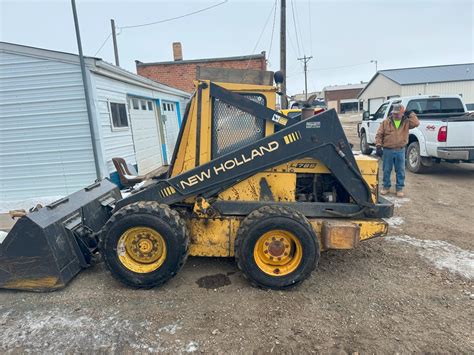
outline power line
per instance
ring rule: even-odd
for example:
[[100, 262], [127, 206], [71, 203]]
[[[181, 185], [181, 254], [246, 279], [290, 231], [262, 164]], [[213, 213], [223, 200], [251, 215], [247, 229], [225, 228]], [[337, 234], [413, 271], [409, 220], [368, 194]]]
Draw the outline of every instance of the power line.
[[118, 28], [125, 29], [134, 28], [148, 26], [158, 24], [175, 20], [190, 16], [195, 14], [200, 13], [219, 6], [224, 4], [228, 2], [228, 0], [224, 0], [224, 1], [195, 11], [178, 16], [161, 20], [156, 21], [148, 23], [133, 25], [125, 26], [121, 26]]
[[[265, 22], [261, 32], [254, 47], [252, 51], [252, 54], [255, 54], [256, 49], [262, 37], [270, 19], [275, 7], [276, 7], [276, 1], [275, 1], [267, 18]], [[249, 58], [246, 69], [248, 69], [250, 62], [251, 58], [250, 60]]]
[[300, 48], [298, 36], [298, 32], [297, 30], [295, 16], [294, 5], [293, 0], [291, 2], [292, 13], [293, 23], [295, 31], [295, 35], [297, 46], [298, 51], [297, 53], [299, 57], [300, 55]]
[[[301, 45], [302, 50], [304, 55], [306, 51], [305, 50], [304, 42], [301, 30], [301, 22], [299, 16], [297, 4], [294, 7], [294, 9], [296, 17], [296, 27], [298, 31], [298, 35], [300, 39]], [[292, 1], [293, 3], [293, 0]]]
[[272, 29], [271, 35], [270, 44], [267, 57], [269, 60], [272, 47], [273, 40], [275, 27], [276, 18], [277, 6], [277, 0], [275, 0], [274, 9], [274, 13]]
[[97, 56], [97, 55], [105, 45], [106, 43], [112, 35], [112, 33], [109, 33], [108, 35], [99, 48], [94, 55], [94, 57]]
[[308, 0], [308, 11], [309, 23], [309, 27], [310, 45], [310, 52], [311, 56], [313, 55], [312, 38], [312, 24], [311, 7], [311, 2], [312, 1]]

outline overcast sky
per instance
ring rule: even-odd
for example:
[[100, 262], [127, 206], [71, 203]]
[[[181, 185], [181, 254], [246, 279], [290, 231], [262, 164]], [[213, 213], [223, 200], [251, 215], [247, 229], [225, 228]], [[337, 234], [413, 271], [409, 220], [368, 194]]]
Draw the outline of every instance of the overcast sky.
[[[287, 52], [288, 93], [293, 94], [304, 90], [304, 78], [302, 66], [296, 58], [304, 54], [314, 56], [309, 63], [308, 83], [309, 91], [318, 90], [327, 85], [354, 83], [369, 80], [376, 70], [371, 60], [377, 60], [379, 69], [474, 62], [474, 1], [466, 0], [426, 1], [345, 1], [287, 0], [287, 27], [288, 31]], [[172, 42], [179, 41], [183, 44], [184, 59], [245, 55], [267, 51], [270, 70], [279, 70], [279, 0], [272, 43], [273, 14], [274, 0], [229, 0], [226, 3], [195, 15], [165, 23], [137, 28], [119, 29], [118, 42], [121, 66], [135, 73], [135, 59], [146, 62], [172, 60]], [[0, 0], [0, 40], [10, 42], [56, 50], [77, 53], [70, 0], [44, 1]], [[93, 57], [110, 32], [110, 19], [114, 18], [118, 27], [147, 23], [177, 16], [219, 3], [224, 0], [202, 1], [99, 1], [77, 0], [84, 53]], [[113, 63], [113, 42], [109, 39], [97, 56]], [[296, 32], [293, 20], [292, 2], [297, 25]]]

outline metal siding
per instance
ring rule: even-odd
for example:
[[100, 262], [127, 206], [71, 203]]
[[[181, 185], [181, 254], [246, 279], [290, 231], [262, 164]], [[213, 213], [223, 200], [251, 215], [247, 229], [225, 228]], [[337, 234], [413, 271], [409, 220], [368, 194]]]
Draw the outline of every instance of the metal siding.
[[453, 81], [470, 81], [474, 80], [474, 63], [468, 63], [464, 64], [446, 65], [426, 67], [407, 68], [384, 70], [378, 71], [383, 75], [402, 85], [448, 82]]
[[379, 98], [383, 97], [385, 99], [388, 97], [396, 95], [401, 95], [401, 86], [387, 78], [379, 74], [365, 89], [359, 97], [363, 102], [364, 110], [368, 110], [368, 100], [370, 99]]
[[[156, 99], [172, 101], [175, 102], [182, 99], [178, 96], [164, 93], [117, 80], [96, 73], [92, 73], [94, 80], [96, 92], [97, 92], [96, 103], [100, 109], [102, 139], [105, 150], [104, 155], [106, 160], [109, 173], [116, 171], [111, 160], [114, 157], [123, 157], [129, 164], [137, 164], [136, 153], [137, 146], [134, 142], [134, 139], [131, 128], [125, 131], [121, 130], [112, 130], [110, 115], [108, 109], [107, 100], [119, 102], [125, 102], [128, 95], [156, 100]], [[129, 122], [133, 127], [134, 121], [129, 109]], [[168, 149], [175, 145], [175, 141], [168, 144]], [[159, 161], [163, 161], [158, 150], [159, 157]], [[158, 135], [158, 142], [161, 143]], [[176, 121], [175, 126], [179, 125]], [[187, 101], [183, 101], [185, 105]], [[137, 124], [141, 123], [137, 120]]]
[[67, 195], [94, 181], [95, 173], [93, 155], [80, 69], [77, 65], [1, 51], [0, 57], [0, 201], [9, 201], [35, 197]]
[[463, 101], [467, 104], [470, 103], [474, 103], [474, 81], [461, 81], [459, 82], [450, 82], [438, 83], [426, 84], [406, 85], [402, 86], [402, 96], [426, 95], [443, 95], [462, 94]]

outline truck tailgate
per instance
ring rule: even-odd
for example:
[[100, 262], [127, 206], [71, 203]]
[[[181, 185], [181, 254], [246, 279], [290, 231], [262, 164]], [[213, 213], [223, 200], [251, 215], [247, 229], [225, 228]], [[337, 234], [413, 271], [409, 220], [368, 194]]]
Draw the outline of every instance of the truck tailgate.
[[466, 116], [454, 117], [446, 119], [447, 127], [447, 136], [446, 147], [474, 147], [474, 116], [464, 115]]

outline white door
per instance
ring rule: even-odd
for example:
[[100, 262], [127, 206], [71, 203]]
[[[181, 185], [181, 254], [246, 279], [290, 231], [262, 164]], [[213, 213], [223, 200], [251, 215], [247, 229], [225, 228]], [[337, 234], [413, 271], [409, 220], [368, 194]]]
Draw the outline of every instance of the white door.
[[133, 138], [138, 169], [138, 173], [141, 175], [146, 174], [163, 165], [161, 150], [161, 145], [159, 137], [158, 123], [155, 111], [155, 105], [153, 101], [144, 99], [132, 98], [130, 101], [130, 114]]
[[384, 118], [385, 113], [388, 107], [389, 103], [386, 103], [381, 106], [378, 109], [374, 114], [372, 119], [368, 121], [368, 140], [371, 144], [375, 143], [375, 137], [378, 129], [380, 125]]
[[177, 106], [175, 102], [167, 101], [162, 100], [161, 104], [161, 108], [162, 118], [164, 128], [164, 132], [166, 143], [166, 154], [168, 162], [170, 162], [173, 154], [179, 132], [178, 114], [177, 110]]
[[374, 114], [383, 103], [384, 102], [384, 98], [375, 98], [373, 99], [368, 99], [369, 105], [369, 112], [371, 115]]

